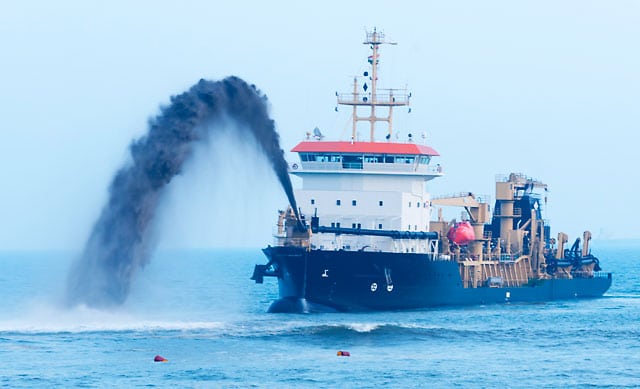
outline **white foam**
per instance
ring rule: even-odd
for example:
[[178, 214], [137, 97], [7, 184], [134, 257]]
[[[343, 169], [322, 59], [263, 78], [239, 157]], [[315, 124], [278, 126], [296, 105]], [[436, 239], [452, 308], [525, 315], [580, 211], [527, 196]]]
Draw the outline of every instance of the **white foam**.
[[357, 332], [363, 333], [367, 333], [373, 331], [378, 328], [386, 324], [374, 323], [348, 323], [350, 324], [346, 324], [347, 328], [351, 329]]
[[83, 305], [67, 309], [49, 305], [31, 306], [26, 312], [20, 313], [9, 319], [0, 320], [0, 332], [27, 332], [31, 333], [70, 332], [74, 333], [85, 332], [132, 331], [174, 330], [179, 331], [208, 330], [223, 329], [227, 324], [220, 322], [177, 320], [139, 317], [123, 310], [111, 311], [104, 311], [91, 308]]

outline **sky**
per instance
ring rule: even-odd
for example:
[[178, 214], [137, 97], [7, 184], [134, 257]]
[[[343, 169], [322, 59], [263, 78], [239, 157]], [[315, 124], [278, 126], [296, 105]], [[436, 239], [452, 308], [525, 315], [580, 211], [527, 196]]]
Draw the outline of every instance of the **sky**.
[[[128, 144], [145, 133], [148, 120], [159, 112], [158, 108], [202, 78], [217, 80], [233, 74], [255, 84], [268, 96], [283, 148], [288, 151], [317, 125], [329, 139], [349, 140], [349, 109], [336, 110], [335, 91], [351, 92], [353, 77], [366, 69], [367, 46], [362, 44], [366, 30], [375, 27], [399, 45], [381, 48], [380, 87], [410, 87], [412, 113], [397, 110], [395, 128], [400, 135], [426, 133], [426, 142], [440, 152], [446, 175], [429, 183], [432, 195], [466, 191], [493, 196], [495, 175], [521, 171], [550, 185], [547, 215], [555, 234], [561, 230], [575, 236], [588, 228], [596, 239], [640, 238], [635, 203], [638, 196], [638, 129], [640, 121], [640, 1], [587, 1], [355, 1], [289, 2], [135, 1], [4, 1], [0, 6], [0, 184], [0, 250], [81, 249], [107, 197], [107, 188], [115, 171], [127, 161]], [[286, 197], [250, 139], [243, 142], [224, 137], [200, 148], [185, 174], [171, 183], [157, 226], [160, 247], [262, 246], [270, 243], [277, 210], [286, 206]]]

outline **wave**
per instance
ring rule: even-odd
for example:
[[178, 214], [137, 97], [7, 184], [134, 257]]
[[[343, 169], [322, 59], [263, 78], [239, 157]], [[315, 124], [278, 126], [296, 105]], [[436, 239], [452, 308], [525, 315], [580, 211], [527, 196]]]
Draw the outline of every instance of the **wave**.
[[371, 339], [393, 337], [399, 339], [408, 338], [455, 338], [480, 335], [472, 331], [446, 328], [428, 325], [377, 322], [321, 323], [301, 320], [289, 321], [269, 316], [267, 320], [256, 318], [249, 320], [231, 320], [224, 318], [220, 321], [194, 320], [178, 320], [143, 318], [123, 312], [106, 312], [83, 307], [71, 310], [42, 310], [11, 320], [0, 321], [0, 336], [19, 333], [26, 334], [97, 333], [148, 333], [152, 332], [156, 335], [176, 336], [177, 331], [181, 336], [198, 335], [196, 336], [254, 339], [286, 338], [293, 341], [314, 339], [327, 340]]
[[140, 332], [163, 331], [191, 331], [214, 330], [220, 330], [225, 327], [225, 323], [213, 322], [196, 322], [146, 321], [141, 321], [122, 323], [53, 323], [37, 324], [14, 321], [0, 322], [0, 334], [5, 333], [20, 333], [41, 334], [64, 333], [85, 333], [108, 332]]
[[28, 333], [32, 334], [59, 333], [123, 332], [176, 331], [188, 331], [217, 330], [224, 329], [227, 323], [216, 321], [173, 320], [167, 319], [144, 318], [122, 311], [104, 311], [90, 308], [84, 305], [69, 309], [43, 305], [31, 307], [28, 312], [14, 314], [12, 318], [0, 320], [0, 334], [7, 333]]
[[[545, 340], [551, 342], [566, 338], [569, 328], [551, 328], [543, 323], [529, 325], [524, 323], [518, 325], [493, 327], [472, 325], [453, 325], [449, 326], [420, 323], [372, 322], [364, 322], [338, 323], [291, 323], [270, 327], [266, 326], [256, 327], [246, 326], [243, 331], [237, 331], [227, 328], [225, 336], [269, 339], [274, 337], [303, 342], [316, 341], [323, 343], [327, 341], [334, 342], [382, 341], [387, 342], [436, 341], [452, 342], [473, 340], [477, 342], [496, 343], [503, 342], [510, 343], [515, 338], [536, 342]], [[585, 342], [589, 339], [605, 340], [618, 337], [627, 338], [636, 338], [640, 336], [640, 331], [634, 327], [600, 328], [593, 328], [583, 323], [575, 323], [576, 327], [571, 330], [571, 334], [580, 334]]]
[[[103, 311], [80, 305], [71, 309], [41, 302], [27, 306], [25, 312], [15, 313], [8, 317], [0, 317], [0, 338], [15, 334], [98, 333], [137, 333], [141, 335], [219, 338], [230, 338], [267, 340], [280, 338], [296, 342], [314, 341], [322, 343], [328, 341], [345, 342], [362, 340], [402, 342], [416, 340], [471, 340], [492, 342], [510, 341], [515, 337], [526, 339], [560, 339], [566, 336], [566, 331], [569, 327], [591, 338], [614, 338], [618, 336], [640, 336], [640, 331], [620, 326], [610, 326], [609, 320], [584, 322], [577, 317], [566, 317], [566, 327], [551, 326], [539, 317], [540, 312], [535, 311], [535, 321], [530, 314], [519, 316], [522, 320], [512, 321], [493, 320], [494, 325], [478, 317], [479, 321], [458, 320], [454, 314], [454, 320], [446, 320], [440, 315], [433, 320], [426, 320], [424, 315], [373, 314], [369, 315], [275, 315], [260, 313], [237, 314], [216, 312], [188, 314], [184, 312], [129, 312], [124, 309], [113, 311]], [[627, 317], [627, 305], [617, 306], [607, 305], [601, 308], [617, 310], [608, 316], [595, 316], [605, 319], [614, 315]], [[632, 298], [636, 295], [616, 295], [616, 297]], [[551, 312], [545, 308], [553, 317], [564, 312]], [[595, 326], [598, 330], [592, 333]]]
[[603, 296], [603, 298], [611, 298], [630, 299], [636, 299], [640, 298], [640, 294], [634, 293], [627, 293], [621, 292], [623, 293], [608, 293]]
[[[14, 339], [16, 334], [23, 335], [43, 336], [65, 334], [76, 334], [80, 336], [107, 336], [111, 334], [133, 336], [234, 339], [243, 340], [271, 341], [278, 339], [296, 343], [337, 344], [344, 343], [364, 343], [398, 344], [408, 342], [431, 342], [462, 343], [471, 341], [497, 345], [501, 343], [512, 343], [514, 338], [518, 338], [525, 342], [540, 343], [555, 347], [564, 347], [568, 343], [596, 341], [607, 341], [613, 339], [637, 339], [640, 335], [640, 331], [634, 327], [620, 327], [616, 328], [581, 326], [576, 322], [577, 327], [568, 332], [567, 328], [551, 328], [544, 326], [529, 327], [525, 326], [491, 328], [470, 326], [439, 326], [418, 323], [362, 322], [339, 323], [279, 322], [268, 320], [232, 321], [165, 320], [141, 319], [126, 315], [101, 315], [91, 320], [80, 320], [69, 315], [50, 322], [36, 322], [29, 320], [0, 321], [0, 343]], [[574, 338], [566, 339], [569, 333], [580, 336], [581, 341]]]
[[303, 341], [312, 339], [333, 340], [343, 340], [395, 338], [399, 340], [406, 339], [430, 338], [439, 339], [458, 338], [470, 336], [479, 336], [473, 330], [455, 329], [429, 325], [389, 323], [361, 322], [353, 323], [323, 323], [319, 324], [301, 323], [291, 323], [287, 325], [275, 326], [271, 328], [261, 328], [252, 333], [238, 334], [240, 336], [246, 336], [266, 338], [275, 336], [287, 338], [299, 338]]

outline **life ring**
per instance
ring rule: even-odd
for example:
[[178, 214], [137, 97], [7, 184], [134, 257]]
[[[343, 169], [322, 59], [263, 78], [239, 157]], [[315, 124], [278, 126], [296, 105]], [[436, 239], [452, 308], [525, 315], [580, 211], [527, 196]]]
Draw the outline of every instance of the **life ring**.
[[296, 170], [297, 168], [298, 170], [298, 166], [295, 162], [293, 165], [292, 163], [292, 169]]

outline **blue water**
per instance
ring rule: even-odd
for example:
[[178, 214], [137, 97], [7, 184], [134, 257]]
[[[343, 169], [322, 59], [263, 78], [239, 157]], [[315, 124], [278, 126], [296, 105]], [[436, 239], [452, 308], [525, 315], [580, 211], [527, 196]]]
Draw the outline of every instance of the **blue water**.
[[[127, 304], [109, 312], [80, 307], [66, 309], [59, 304], [73, 252], [0, 252], [0, 386], [11, 387], [326, 387], [640, 387], [640, 241], [598, 242], [594, 249], [606, 271], [614, 272], [614, 284], [604, 298], [593, 300], [431, 309], [413, 311], [348, 314], [335, 313], [298, 315], [265, 313], [271, 301], [277, 297], [277, 286], [273, 278], [258, 286], [249, 280], [255, 263], [264, 263], [260, 249], [163, 251], [156, 254], [149, 266], [138, 276]], [[156, 353], [170, 360], [166, 363], [153, 363]], [[350, 351], [351, 357], [336, 357], [337, 350]]]

